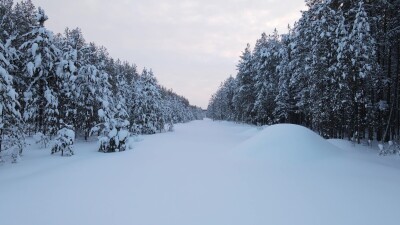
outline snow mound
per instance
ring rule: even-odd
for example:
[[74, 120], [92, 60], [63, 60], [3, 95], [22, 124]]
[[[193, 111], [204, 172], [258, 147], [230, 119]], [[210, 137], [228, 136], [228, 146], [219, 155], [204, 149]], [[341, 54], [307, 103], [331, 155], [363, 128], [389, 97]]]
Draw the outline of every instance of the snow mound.
[[239, 145], [236, 150], [248, 156], [257, 158], [268, 159], [272, 162], [282, 163], [282, 161], [301, 162], [330, 158], [340, 152], [338, 148], [311, 130], [302, 126], [290, 124], [278, 124], [267, 127]]

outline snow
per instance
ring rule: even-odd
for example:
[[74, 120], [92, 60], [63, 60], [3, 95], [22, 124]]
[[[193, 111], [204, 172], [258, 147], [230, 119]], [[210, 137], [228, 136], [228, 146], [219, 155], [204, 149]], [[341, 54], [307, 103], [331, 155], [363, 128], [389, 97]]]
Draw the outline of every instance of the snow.
[[30, 76], [33, 76], [34, 71], [35, 67], [33, 63], [31, 62], [30, 61], [27, 65], [27, 70]]
[[33, 43], [31, 48], [31, 52], [32, 56], [35, 56], [39, 46], [38, 45], [37, 43]]
[[76, 68], [73, 61], [69, 61], [68, 66], [69, 66], [69, 70], [71, 73], [75, 73], [76, 72]]
[[105, 117], [105, 113], [103, 109], [99, 109], [98, 111], [98, 115], [100, 118], [104, 118]]
[[44, 92], [44, 96], [48, 104], [54, 104], [56, 99], [55, 98], [55, 97], [50, 89], [46, 89], [45, 94]]
[[76, 141], [74, 156], [66, 158], [49, 154], [49, 150], [42, 150], [33, 144], [18, 164], [3, 164], [0, 168], [0, 211], [1, 223], [6, 225], [23, 224], [37, 225], [48, 224], [93, 224], [190, 225], [281, 224], [349, 224], [353, 225], [384, 224], [398, 224], [400, 205], [400, 160], [399, 156], [387, 157], [377, 157], [377, 149], [340, 140], [325, 140], [306, 128], [293, 125], [278, 125], [261, 128], [242, 124], [205, 120], [175, 125], [175, 131], [146, 136], [130, 140], [134, 150], [111, 154], [98, 154], [96, 142]]
[[39, 142], [42, 138], [44, 135], [40, 132], [37, 133], [32, 136], [32, 137], [34, 141]]
[[[337, 148], [312, 131], [304, 127], [290, 124], [280, 124], [267, 127], [255, 135], [238, 146], [238, 151], [247, 155], [258, 158], [264, 158], [272, 163], [286, 163], [290, 161], [292, 163], [297, 162], [301, 163], [324, 159], [334, 158], [337, 153]], [[287, 137], [291, 137], [289, 141], [287, 141]]]
[[120, 130], [118, 133], [118, 138], [119, 140], [123, 140], [127, 138], [129, 135], [129, 131], [127, 130]]
[[15, 90], [16, 89], [10, 88], [9, 87], [7, 94], [8, 98], [9, 96], [12, 101], [16, 101], [17, 94]]
[[35, 57], [34, 68], [39, 68], [41, 66], [42, 62], [42, 58], [41, 54], [37, 54]]
[[71, 139], [72, 140], [76, 139], [75, 138], [75, 132], [73, 130], [69, 129], [64, 129], [65, 135], [67, 137]]
[[114, 138], [113, 137], [117, 136], [118, 131], [116, 130], [118, 129], [114, 128], [108, 133], [108, 137], [110, 138]]

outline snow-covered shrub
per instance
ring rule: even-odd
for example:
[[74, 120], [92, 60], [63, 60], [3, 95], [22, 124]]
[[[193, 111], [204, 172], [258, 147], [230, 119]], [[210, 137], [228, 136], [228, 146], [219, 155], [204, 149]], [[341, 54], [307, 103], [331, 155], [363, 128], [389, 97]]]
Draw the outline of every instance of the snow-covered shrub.
[[119, 128], [114, 127], [109, 131], [107, 135], [101, 136], [100, 135], [99, 140], [100, 146], [98, 151], [107, 153], [108, 152], [116, 152], [125, 151], [127, 148], [127, 143], [129, 135], [129, 131], [125, 129]]
[[119, 130], [115, 139], [117, 147], [118, 147], [117, 150], [120, 151], [125, 151], [127, 148], [127, 143], [129, 136], [129, 131], [125, 129], [120, 129], [122, 130]]
[[99, 131], [100, 136], [99, 137], [99, 151], [107, 153], [110, 152], [114, 152], [125, 151], [127, 148], [127, 141], [131, 133], [128, 130], [129, 125], [129, 121], [119, 118], [120, 117], [115, 118], [114, 116], [118, 116], [118, 113], [113, 114], [112, 111], [107, 112], [101, 109], [97, 112], [99, 116], [104, 122], [97, 125], [92, 129], [91, 133]]
[[22, 154], [22, 151], [25, 146], [25, 141], [23, 140], [18, 139], [17, 136], [8, 136], [2, 135], [2, 138], [4, 138], [4, 140], [0, 140], [2, 145], [2, 151], [0, 151], [0, 163], [5, 163], [3, 162], [11, 161], [12, 163], [16, 163], [19, 161]]
[[51, 154], [58, 153], [56, 152], [61, 152], [62, 157], [63, 156], [70, 156], [74, 155], [73, 149], [72, 149], [75, 137], [75, 133], [72, 129], [68, 127], [61, 128], [58, 132], [53, 145], [51, 149]]
[[397, 143], [393, 141], [389, 141], [388, 144], [388, 145], [386, 148], [383, 144], [379, 144], [378, 146], [380, 151], [379, 154], [380, 155], [396, 154], [400, 154], [400, 145]]
[[35, 140], [36, 144], [41, 144], [39, 145], [43, 148], [46, 148], [48, 144], [50, 141], [50, 137], [40, 132], [37, 132], [37, 133], [33, 135], [33, 139]]

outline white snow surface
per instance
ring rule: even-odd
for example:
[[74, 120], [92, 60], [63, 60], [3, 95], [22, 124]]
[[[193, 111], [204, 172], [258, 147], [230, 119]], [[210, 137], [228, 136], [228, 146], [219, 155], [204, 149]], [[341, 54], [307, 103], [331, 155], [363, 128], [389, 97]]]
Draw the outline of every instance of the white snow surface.
[[344, 140], [325, 140], [304, 127], [286, 124], [260, 128], [227, 122], [214, 122], [210, 120], [202, 120], [174, 126], [176, 131], [136, 138], [133, 150], [111, 154], [98, 154], [96, 140], [88, 142], [76, 141], [74, 157], [64, 157], [50, 155], [50, 149], [44, 150], [33, 144], [18, 164], [4, 164], [0, 166], [0, 224], [5, 225], [23, 224], [38, 225], [104, 224], [177, 225], [263, 225], [267, 224], [308, 225], [337, 225], [400, 224], [400, 156], [377, 157], [377, 149], [360, 145], [355, 146]]

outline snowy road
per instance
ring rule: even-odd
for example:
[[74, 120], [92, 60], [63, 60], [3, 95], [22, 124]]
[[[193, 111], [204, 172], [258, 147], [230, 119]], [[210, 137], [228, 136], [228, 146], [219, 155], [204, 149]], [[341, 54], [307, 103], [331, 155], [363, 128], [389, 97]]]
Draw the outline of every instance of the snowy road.
[[[114, 154], [97, 154], [94, 144], [82, 143], [76, 145], [76, 155], [70, 159], [47, 155], [49, 151], [33, 150], [26, 154], [24, 161], [16, 165], [3, 165], [0, 169], [0, 225], [22, 224], [36, 225], [91, 224], [185, 225], [284, 224], [352, 224], [397, 224], [400, 219], [400, 198], [398, 194], [400, 187], [400, 165], [377, 158], [374, 154], [348, 153], [309, 133], [294, 129], [304, 143], [295, 139], [288, 141], [253, 127], [225, 122], [215, 122], [204, 120], [176, 126], [176, 132], [145, 136], [143, 141], [135, 143], [135, 150]], [[298, 157], [294, 151], [283, 153], [267, 149], [275, 144], [276, 139], [279, 146], [273, 149], [286, 150], [298, 145], [302, 157]], [[319, 154], [308, 146], [319, 150], [332, 152]], [[258, 148], [266, 149], [266, 153], [255, 152]], [[280, 129], [272, 131], [279, 136]]]

